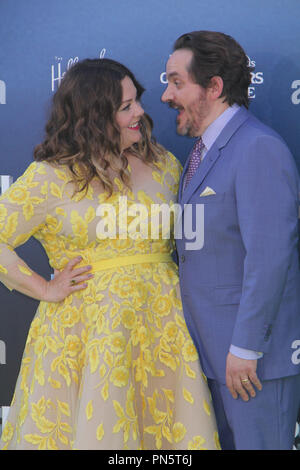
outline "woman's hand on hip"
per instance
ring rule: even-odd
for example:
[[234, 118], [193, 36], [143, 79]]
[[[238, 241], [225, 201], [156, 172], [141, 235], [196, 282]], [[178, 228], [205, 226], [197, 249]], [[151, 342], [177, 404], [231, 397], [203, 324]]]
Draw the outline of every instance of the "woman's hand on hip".
[[74, 267], [82, 261], [82, 257], [77, 257], [70, 261], [62, 271], [54, 270], [54, 278], [50, 281], [46, 283], [45, 292], [43, 296], [43, 301], [52, 302], [59, 302], [63, 300], [68, 296], [73, 293], [85, 289], [87, 286], [87, 281], [93, 277], [93, 274], [88, 272], [92, 269], [92, 266], [86, 266], [78, 268]]

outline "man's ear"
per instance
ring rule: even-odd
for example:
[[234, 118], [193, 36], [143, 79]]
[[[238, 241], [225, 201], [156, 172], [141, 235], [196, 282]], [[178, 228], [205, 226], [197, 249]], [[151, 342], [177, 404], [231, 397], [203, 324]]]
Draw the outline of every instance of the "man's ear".
[[221, 95], [223, 91], [223, 79], [219, 76], [213, 76], [210, 80], [210, 82], [207, 88], [208, 93], [209, 91], [210, 96], [213, 100], [217, 100]]

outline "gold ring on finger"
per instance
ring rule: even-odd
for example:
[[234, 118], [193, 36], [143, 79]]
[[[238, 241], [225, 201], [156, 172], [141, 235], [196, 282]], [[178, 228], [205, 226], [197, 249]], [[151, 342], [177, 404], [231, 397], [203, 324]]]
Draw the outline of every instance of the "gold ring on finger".
[[245, 379], [241, 379], [241, 382], [245, 383], [249, 382], [249, 379], [247, 378]]

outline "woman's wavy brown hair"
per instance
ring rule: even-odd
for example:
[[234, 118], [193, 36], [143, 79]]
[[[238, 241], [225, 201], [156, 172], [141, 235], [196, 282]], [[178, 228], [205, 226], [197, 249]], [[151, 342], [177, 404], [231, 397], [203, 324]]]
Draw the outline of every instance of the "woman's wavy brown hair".
[[68, 166], [73, 176], [72, 180], [75, 184], [75, 192], [87, 191], [89, 184], [94, 177], [98, 177], [106, 191], [111, 195], [113, 191], [113, 184], [109, 175], [109, 169], [115, 170], [126, 186], [130, 188], [130, 176], [127, 168], [128, 162], [126, 155], [127, 151], [151, 165], [166, 151], [161, 145], [157, 144], [151, 134], [153, 126], [151, 118], [145, 114], [141, 120], [141, 127], [142, 139], [136, 144], [122, 152], [121, 147], [120, 130], [114, 118], [122, 103], [122, 81], [127, 75], [133, 82], [137, 91], [137, 100], [141, 97], [144, 90], [130, 70], [123, 65], [111, 59], [85, 59], [71, 67], [66, 73], [53, 99], [52, 111], [46, 127], [46, 136], [43, 142], [34, 149], [34, 158], [38, 161], [45, 161]]

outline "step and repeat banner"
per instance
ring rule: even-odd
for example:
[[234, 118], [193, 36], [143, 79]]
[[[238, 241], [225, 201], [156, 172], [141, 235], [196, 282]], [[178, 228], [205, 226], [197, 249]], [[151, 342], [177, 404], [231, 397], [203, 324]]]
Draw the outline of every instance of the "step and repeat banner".
[[[146, 89], [143, 99], [143, 106], [154, 121], [154, 134], [157, 140], [176, 155], [183, 164], [191, 146], [189, 139], [177, 136], [175, 130], [176, 113], [160, 102], [160, 98], [166, 86], [165, 65], [177, 37], [186, 32], [202, 29], [222, 31], [233, 36], [244, 48], [248, 56], [249, 66], [255, 67], [249, 89], [250, 109], [262, 120], [278, 131], [287, 142], [300, 170], [300, 0], [147, 0], [53, 0], [49, 2], [45, 0], [0, 0], [0, 161], [1, 191], [24, 172], [33, 159], [33, 149], [43, 138], [51, 98], [59, 86], [66, 70], [80, 59], [106, 57], [120, 61], [130, 68]], [[10, 405], [29, 326], [37, 309], [37, 302], [16, 292], [11, 293], [1, 284], [0, 289], [0, 405]], [[18, 249], [18, 253], [33, 269], [50, 280], [51, 272], [44, 251], [35, 240], [30, 240], [27, 244]]]

